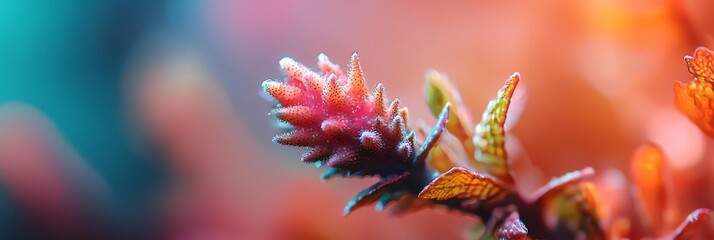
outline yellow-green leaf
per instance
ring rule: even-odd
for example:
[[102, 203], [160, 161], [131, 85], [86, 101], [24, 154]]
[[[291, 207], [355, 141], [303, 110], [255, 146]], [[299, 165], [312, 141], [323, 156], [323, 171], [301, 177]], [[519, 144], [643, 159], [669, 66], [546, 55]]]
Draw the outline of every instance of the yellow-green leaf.
[[486, 109], [483, 114], [481, 122], [476, 127], [473, 142], [475, 146], [475, 155], [476, 165], [497, 178], [508, 183], [513, 183], [513, 179], [508, 168], [508, 155], [505, 148], [505, 139], [506, 133], [504, 127], [508, 111], [514, 91], [520, 79], [519, 73], [514, 73], [508, 79], [505, 84], [498, 92], [496, 98], [490, 101]]
[[434, 116], [438, 116], [444, 105], [449, 101], [452, 105], [452, 113], [448, 119], [447, 130], [461, 140], [465, 141], [469, 138], [471, 126], [468, 110], [465, 108], [458, 91], [448, 79], [445, 75], [434, 70], [430, 70], [425, 75], [426, 83], [425, 90], [427, 105]]

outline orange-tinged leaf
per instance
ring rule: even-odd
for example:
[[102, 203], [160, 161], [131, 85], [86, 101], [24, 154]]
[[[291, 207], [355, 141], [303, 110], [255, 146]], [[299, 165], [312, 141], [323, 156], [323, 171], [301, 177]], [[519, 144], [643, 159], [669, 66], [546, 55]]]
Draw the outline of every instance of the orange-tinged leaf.
[[503, 186], [493, 179], [484, 175], [477, 173], [461, 167], [455, 167], [450, 170], [440, 175], [429, 184], [420, 192], [419, 197], [424, 199], [441, 200], [446, 200], [455, 198], [464, 199], [478, 198], [481, 201], [492, 201], [500, 199], [507, 195], [508, 191]]
[[631, 224], [629, 220], [625, 217], [621, 217], [614, 220], [610, 223], [609, 232], [609, 239], [625, 239], [627, 235], [628, 236], [630, 232]]
[[490, 174], [508, 183], [513, 183], [513, 179], [508, 168], [508, 155], [505, 148], [505, 139], [506, 133], [504, 127], [506, 120], [508, 109], [511, 102], [511, 98], [520, 79], [519, 73], [514, 73], [508, 79], [503, 87], [499, 90], [496, 98], [490, 101], [482, 117], [482, 121], [476, 126], [475, 135], [473, 141], [476, 148], [475, 153], [475, 159], [477, 162], [477, 166], [481, 166]]
[[533, 195], [532, 199], [537, 202], [542, 202], [547, 200], [560, 193], [564, 188], [573, 184], [578, 183], [591, 177], [594, 175], [594, 170], [590, 167], [583, 168], [585, 169], [569, 172], [559, 177], [554, 178], [550, 181], [544, 186], [538, 189]]
[[567, 229], [570, 235], [560, 236], [565, 239], [606, 239], [606, 235], [601, 224], [598, 200], [596, 200], [595, 187], [591, 182], [570, 182], [574, 184], [559, 184], [560, 187], [558, 191], [550, 191], [544, 199], [543, 204], [545, 210], [555, 218], [549, 218], [552, 224], [557, 224], [554, 228], [561, 229]]
[[694, 56], [686, 56], [685, 59], [689, 72], [694, 76], [696, 81], [703, 81], [714, 82], [714, 52], [704, 47], [700, 47], [695, 50]]
[[594, 184], [591, 182], [584, 182], [580, 184], [580, 192], [581, 196], [577, 198], [578, 209], [581, 215], [579, 227], [583, 233], [587, 236], [587, 239], [605, 239], [606, 235], [601, 225], [601, 219], [602, 213], [599, 204], [597, 200], [597, 196]]
[[668, 207], [668, 195], [666, 189], [665, 175], [666, 171], [666, 164], [664, 154], [660, 148], [652, 144], [648, 144], [640, 147], [636, 150], [633, 156], [631, 166], [632, 181], [636, 188], [644, 214], [648, 220], [647, 224], [654, 229], [660, 229], [665, 226], [664, 214]]
[[600, 207], [599, 200], [598, 202], [599, 197], [594, 183], [590, 182], [583, 182], [581, 185], [582, 194], [583, 198], [582, 199], [582, 203], [587, 207], [588, 211], [598, 222], [603, 215], [602, 209]]
[[674, 86], [675, 102], [678, 109], [699, 127], [702, 131], [710, 136], [714, 136], [714, 92], [712, 84], [708, 82], [698, 81], [693, 81], [686, 83], [676, 82]]
[[648, 190], [662, 190], [664, 185], [663, 174], [663, 169], [665, 164], [662, 150], [658, 147], [652, 144], [646, 144], [638, 148], [633, 155], [631, 168], [632, 172], [633, 180], [641, 189]]
[[694, 80], [687, 83], [676, 82], [674, 86], [675, 98], [675, 102], [679, 110], [702, 129], [702, 131], [711, 136], [714, 136], [714, 91], [712, 90], [714, 81], [714, 52], [704, 47], [696, 48], [694, 56], [686, 56], [685, 59], [689, 72], [693, 75]]

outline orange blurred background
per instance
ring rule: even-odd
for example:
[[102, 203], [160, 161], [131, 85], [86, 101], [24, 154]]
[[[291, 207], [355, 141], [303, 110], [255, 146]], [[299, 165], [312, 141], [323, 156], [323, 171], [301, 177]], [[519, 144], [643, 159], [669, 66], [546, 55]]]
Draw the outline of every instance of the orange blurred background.
[[705, 0], [679, 1], [592, 0], [572, 1], [464, 1], [441, 3], [422, 1], [222, 1], [200, 2], [183, 0], [149, 3], [141, 1], [74, 2], [66, 4], [10, 1], [0, 4], [0, 34], [8, 37], [0, 41], [0, 203], [0, 237], [14, 238], [175, 239], [452, 239], [465, 237], [476, 218], [440, 209], [431, 209], [396, 217], [364, 208], [343, 218], [341, 209], [351, 197], [376, 179], [319, 181], [320, 170], [299, 161], [301, 150], [271, 144], [271, 137], [278, 132], [260, 87], [262, 80], [283, 77], [277, 61], [286, 55], [315, 68], [319, 52], [327, 54], [336, 63], [346, 66], [351, 52], [359, 51], [368, 85], [385, 84], [389, 98], [399, 97], [412, 118], [435, 122], [424, 103], [423, 74], [431, 67], [447, 74], [460, 91], [475, 120], [511, 72], [521, 72], [523, 95], [513, 103], [523, 109], [511, 131], [525, 151], [517, 156], [530, 161], [539, 169], [527, 169], [529, 190], [562, 173], [592, 165], [607, 180], [629, 177], [630, 160], [636, 147], [651, 142], [663, 148], [673, 172], [674, 196], [684, 214], [698, 207], [714, 207], [714, 192], [707, 191], [714, 182], [714, 142], [674, 108], [673, 82], [690, 80], [683, 58], [698, 46], [714, 47], [714, 2]]

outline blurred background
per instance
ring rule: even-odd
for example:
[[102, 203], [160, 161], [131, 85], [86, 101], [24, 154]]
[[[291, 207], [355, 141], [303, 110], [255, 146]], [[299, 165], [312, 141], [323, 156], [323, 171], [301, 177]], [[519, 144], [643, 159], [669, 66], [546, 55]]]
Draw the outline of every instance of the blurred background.
[[341, 209], [351, 197], [376, 179], [336, 179], [325, 185], [318, 178], [320, 170], [299, 161], [301, 150], [275, 145], [270, 140], [277, 131], [260, 87], [263, 79], [284, 77], [277, 61], [286, 55], [315, 68], [319, 52], [345, 67], [352, 52], [358, 50], [369, 86], [384, 82], [390, 98], [399, 97], [415, 119], [434, 122], [424, 102], [423, 75], [430, 67], [446, 73], [459, 89], [475, 121], [510, 73], [521, 72], [523, 96], [513, 103], [524, 108], [510, 134], [517, 137], [524, 151], [518, 155], [538, 167], [529, 172], [533, 187], [565, 172], [593, 165], [607, 184], [627, 184], [617, 179], [629, 178], [630, 159], [637, 146], [650, 142], [658, 144], [668, 156], [674, 189], [672, 194], [684, 216], [696, 207], [714, 207], [714, 161], [714, 142], [674, 108], [673, 82], [692, 80], [682, 58], [699, 46], [714, 47], [714, 1], [700, 0], [461, 1], [442, 3], [422, 1], [196, 1], [188, 0], [166, 1], [7, 1], [0, 4], [0, 239], [456, 239], [466, 236], [476, 218], [432, 208], [398, 217], [364, 208], [344, 218]]

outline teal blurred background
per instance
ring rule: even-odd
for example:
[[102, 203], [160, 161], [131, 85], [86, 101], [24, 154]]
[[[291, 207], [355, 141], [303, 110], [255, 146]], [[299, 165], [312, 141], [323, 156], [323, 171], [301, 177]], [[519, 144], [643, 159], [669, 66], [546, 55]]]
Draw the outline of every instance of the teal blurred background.
[[[135, 234], [144, 238], [156, 233], [156, 207], [146, 203], [155, 196], [164, 175], [160, 161], [151, 161], [133, 149], [126, 122], [124, 102], [125, 70], [133, 49], [149, 35], [154, 35], [158, 32], [179, 35], [188, 35], [194, 30], [180, 21], [191, 21], [190, 12], [181, 7], [193, 8], [197, 5], [191, 1], [172, 1], [172, 7], [161, 1], [3, 1], [0, 5], [0, 66], [0, 104], [22, 102], [39, 110], [53, 123], [71, 145], [79, 151], [89, 164], [104, 180], [113, 193], [109, 214], [112, 219], [105, 223], [127, 234], [126, 239]], [[44, 238], [42, 231], [27, 218], [6, 190], [2, 190], [0, 201], [0, 239]]]

